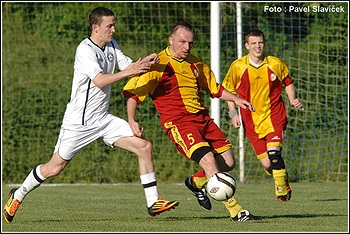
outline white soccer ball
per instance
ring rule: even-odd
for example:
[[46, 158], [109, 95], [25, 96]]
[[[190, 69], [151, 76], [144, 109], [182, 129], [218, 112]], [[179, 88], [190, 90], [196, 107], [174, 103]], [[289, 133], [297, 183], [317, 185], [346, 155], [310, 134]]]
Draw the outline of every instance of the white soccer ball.
[[208, 181], [206, 185], [206, 190], [209, 195], [214, 199], [218, 201], [224, 201], [230, 198], [235, 194], [236, 188], [236, 181], [232, 175], [226, 172], [220, 172], [215, 174], [208, 180]]

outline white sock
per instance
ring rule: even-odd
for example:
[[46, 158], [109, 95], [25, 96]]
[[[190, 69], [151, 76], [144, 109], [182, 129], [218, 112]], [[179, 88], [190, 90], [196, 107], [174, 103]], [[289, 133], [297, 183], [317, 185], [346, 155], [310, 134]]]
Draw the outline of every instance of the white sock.
[[141, 182], [141, 183], [143, 186], [146, 198], [148, 208], [150, 207], [157, 201], [158, 197], [157, 183], [156, 181], [155, 172], [154, 172], [152, 173], [151, 173], [143, 175], [140, 176]]
[[43, 177], [40, 172], [40, 166], [42, 165], [38, 165], [29, 173], [27, 177], [24, 181], [22, 185], [18, 188], [14, 194], [14, 199], [18, 199], [21, 203], [22, 201], [28, 193], [38, 187], [44, 182], [46, 178]]

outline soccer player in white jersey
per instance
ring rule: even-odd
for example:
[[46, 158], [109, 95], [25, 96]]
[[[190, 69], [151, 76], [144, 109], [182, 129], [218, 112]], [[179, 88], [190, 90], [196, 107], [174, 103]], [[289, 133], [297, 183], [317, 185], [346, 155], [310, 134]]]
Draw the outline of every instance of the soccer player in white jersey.
[[[163, 212], [174, 208], [178, 205], [178, 201], [168, 201], [158, 196], [158, 191], [152, 156], [152, 143], [141, 137], [135, 137], [127, 121], [111, 114], [109, 108], [111, 85], [125, 78], [141, 73], [147, 72], [152, 64], [158, 63], [159, 59], [156, 53], [151, 54], [144, 58], [134, 62], [122, 52], [114, 37], [116, 20], [113, 12], [109, 9], [102, 7], [97, 7], [89, 14], [89, 21], [91, 28], [91, 36], [82, 41], [76, 50], [71, 98], [66, 108], [57, 142], [51, 159], [46, 163], [37, 165], [28, 175], [20, 187], [11, 189], [8, 199], [3, 210], [3, 215], [6, 222], [11, 223], [17, 210], [28, 193], [38, 187], [47, 179], [58, 175], [81, 149], [101, 137], [105, 143], [112, 147], [119, 147], [135, 153], [138, 157], [140, 179], [143, 186], [149, 215], [153, 217]], [[114, 73], [116, 68], [120, 72]]]

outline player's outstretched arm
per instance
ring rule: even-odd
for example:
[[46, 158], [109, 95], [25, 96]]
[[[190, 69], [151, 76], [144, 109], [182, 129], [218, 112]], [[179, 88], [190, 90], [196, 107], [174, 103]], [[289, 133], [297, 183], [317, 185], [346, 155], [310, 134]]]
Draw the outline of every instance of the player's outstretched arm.
[[225, 89], [224, 90], [221, 97], [219, 98], [226, 101], [230, 101], [235, 103], [235, 104], [243, 109], [247, 109], [247, 107], [250, 111], [255, 112], [255, 107], [249, 102], [248, 101], [241, 98], [236, 95], [235, 95], [231, 93]]
[[94, 83], [97, 87], [102, 88], [109, 85], [110, 85], [128, 77], [147, 72], [150, 68], [150, 64], [142, 61], [141, 57], [140, 59], [139, 59], [135, 62], [131, 63], [128, 67], [123, 70], [113, 74], [103, 74], [101, 71], [93, 80]]

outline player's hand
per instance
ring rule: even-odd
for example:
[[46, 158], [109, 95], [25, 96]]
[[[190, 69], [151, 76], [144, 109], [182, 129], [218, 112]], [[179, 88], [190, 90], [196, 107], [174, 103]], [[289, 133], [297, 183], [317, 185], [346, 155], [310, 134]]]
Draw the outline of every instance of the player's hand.
[[137, 122], [133, 121], [129, 121], [129, 124], [135, 136], [140, 137], [142, 137], [143, 133], [143, 128], [141, 128]]
[[234, 101], [236, 105], [240, 106], [242, 109], [246, 109], [248, 108], [251, 112], [255, 112], [255, 107], [249, 102], [239, 97], [237, 97], [235, 101]]
[[131, 70], [131, 76], [132, 76], [143, 73], [147, 72], [150, 68], [151, 65], [147, 62], [143, 61], [140, 57], [136, 62], [134, 62], [130, 68]]
[[239, 128], [241, 126], [241, 122], [239, 116], [240, 115], [237, 115], [235, 116], [231, 119], [232, 123], [235, 128]]
[[159, 59], [158, 54], [154, 53], [153, 53], [149, 55], [143, 59], [145, 63], [146, 62], [150, 64], [148, 65], [152, 65], [157, 64], [160, 62], [160, 57]]
[[303, 112], [304, 110], [302, 103], [297, 99], [294, 99], [294, 100], [290, 102], [293, 107], [294, 105], [294, 107], [302, 110]]

